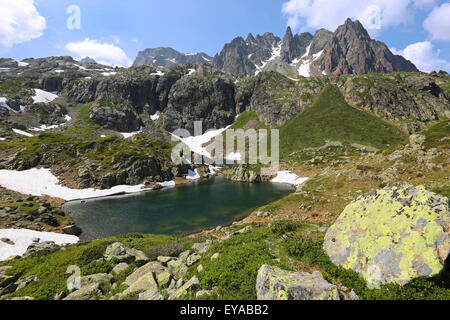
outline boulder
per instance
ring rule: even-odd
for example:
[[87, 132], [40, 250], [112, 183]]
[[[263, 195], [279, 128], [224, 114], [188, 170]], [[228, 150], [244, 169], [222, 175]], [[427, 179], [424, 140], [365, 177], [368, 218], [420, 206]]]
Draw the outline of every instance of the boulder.
[[117, 264], [113, 269], [112, 271], [116, 274], [119, 274], [127, 269], [130, 266], [126, 263], [122, 262], [122, 263]]
[[71, 226], [67, 226], [63, 228], [62, 227], [62, 231], [66, 234], [78, 236], [82, 233], [82, 229], [75, 225], [69, 225]]
[[147, 274], [152, 274], [156, 278], [160, 274], [168, 270], [160, 263], [155, 261], [151, 262], [150, 262], [143, 266], [137, 269], [131, 274], [128, 276], [124, 282], [124, 284], [131, 286], [134, 283], [140, 278]]
[[202, 243], [195, 243], [192, 247], [193, 250], [201, 254], [206, 252], [212, 244], [212, 241], [210, 240]]
[[92, 283], [92, 284], [85, 286], [80, 289], [73, 292], [64, 298], [63, 300], [93, 300], [97, 297], [101, 296], [102, 293], [99, 289], [99, 284], [97, 283]]
[[172, 279], [172, 275], [167, 271], [165, 271], [157, 275], [157, 282], [159, 287], [162, 288], [167, 288], [169, 285]]
[[443, 270], [450, 251], [450, 218], [447, 198], [428, 191], [422, 186], [416, 187], [406, 183], [398, 183], [382, 189], [369, 192], [347, 206], [335, 223], [326, 233], [324, 247], [332, 262], [345, 268], [354, 270], [367, 280], [369, 286], [378, 287], [382, 284], [393, 283], [404, 285], [414, 278], [421, 277], [431, 277], [437, 275]]
[[161, 262], [164, 266], [167, 266], [167, 263], [171, 261], [172, 260], [176, 260], [176, 258], [164, 256], [158, 256], [157, 259], [157, 261]]
[[169, 271], [174, 277], [177, 280], [181, 279], [187, 273], [188, 269], [186, 265], [182, 262], [178, 260], [173, 260], [168, 263], [168, 267]]
[[[158, 286], [153, 273], [150, 272], [145, 274], [130, 284], [128, 288], [119, 296], [119, 299], [132, 298], [141, 298], [138, 296], [142, 293], [149, 292], [158, 292]], [[149, 293], [145, 294], [149, 297]]]
[[200, 260], [201, 260], [201, 256], [196, 254], [192, 254], [194, 255], [191, 255], [187, 258], [186, 263], [187, 266], [191, 266], [193, 265]]
[[164, 296], [160, 293], [159, 293], [157, 289], [153, 288], [150, 289], [140, 294], [139, 293], [138, 300], [151, 301], [164, 300]]
[[97, 285], [104, 284], [110, 284], [113, 277], [112, 275], [104, 273], [99, 273], [101, 274], [97, 274], [89, 275], [81, 277], [81, 285], [82, 287], [87, 286], [89, 286], [93, 284], [99, 284]]
[[22, 258], [34, 257], [35, 256], [40, 255], [44, 255], [52, 253], [59, 250], [60, 246], [51, 241], [47, 241], [49, 242], [33, 243], [28, 247], [26, 252], [23, 254]]
[[140, 262], [145, 262], [149, 260], [147, 256], [141, 251], [131, 248], [126, 247], [126, 246], [119, 242], [117, 242], [112, 244], [107, 247], [104, 254], [104, 258], [108, 261], [115, 259], [120, 262], [132, 263], [135, 262], [139, 263]]
[[187, 282], [179, 288], [169, 296], [169, 300], [181, 300], [186, 299], [191, 291], [200, 285], [198, 278], [194, 276]]
[[331, 284], [324, 280], [320, 272], [316, 271], [311, 274], [303, 272], [294, 272], [283, 270], [275, 266], [263, 265], [258, 272], [256, 286], [257, 296], [258, 300], [340, 300], [338, 290], [336, 286]]

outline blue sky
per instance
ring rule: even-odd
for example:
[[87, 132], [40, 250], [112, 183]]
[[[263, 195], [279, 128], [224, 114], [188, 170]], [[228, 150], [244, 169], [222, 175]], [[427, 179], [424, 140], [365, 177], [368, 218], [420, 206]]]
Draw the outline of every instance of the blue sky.
[[[0, 13], [7, 18], [0, 20], [0, 56], [13, 58], [19, 60], [29, 57], [42, 57], [56, 55], [71, 55], [77, 58], [88, 53], [99, 61], [111, 64], [127, 65], [133, 61], [138, 51], [148, 47], [169, 46], [183, 52], [205, 52], [212, 56], [221, 50], [224, 44], [237, 36], [246, 37], [248, 33], [259, 34], [270, 31], [282, 38], [289, 23], [296, 32], [308, 31], [313, 33], [316, 29], [324, 27], [332, 31], [348, 17], [359, 18], [375, 38], [384, 42], [397, 53], [403, 55], [412, 60], [424, 71], [429, 71], [433, 68], [440, 68], [450, 71], [450, 20], [441, 17], [450, 17], [450, 1], [428, 0], [342, 0], [338, 1], [326, 0], [222, 0], [130, 0], [126, 1], [112, 0], [0, 0]], [[68, 29], [67, 21], [71, 15], [65, 12], [71, 4], [80, 7], [80, 29]], [[13, 21], [21, 21], [17, 26]], [[379, 22], [373, 17], [380, 17]]]

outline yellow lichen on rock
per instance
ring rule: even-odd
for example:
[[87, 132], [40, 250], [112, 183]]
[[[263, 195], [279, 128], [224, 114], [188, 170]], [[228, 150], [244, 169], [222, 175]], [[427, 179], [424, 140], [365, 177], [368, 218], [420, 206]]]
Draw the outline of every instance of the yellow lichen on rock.
[[381, 284], [393, 282], [403, 285], [408, 283], [411, 279], [424, 276], [429, 277], [439, 274], [450, 251], [444, 248], [450, 248], [450, 237], [447, 227], [449, 223], [448, 199], [428, 191], [422, 186], [416, 187], [406, 183], [400, 183], [382, 189], [369, 192], [347, 206], [335, 223], [328, 231], [325, 237], [324, 248], [334, 263], [348, 269], [352, 269], [358, 272], [368, 281], [369, 285], [377, 287]]

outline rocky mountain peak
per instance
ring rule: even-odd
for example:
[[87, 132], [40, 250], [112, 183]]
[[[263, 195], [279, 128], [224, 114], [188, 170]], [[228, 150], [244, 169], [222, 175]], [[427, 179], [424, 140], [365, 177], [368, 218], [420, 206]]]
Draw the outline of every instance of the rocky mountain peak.
[[139, 52], [132, 66], [150, 65], [151, 64], [158, 66], [165, 67], [170, 67], [182, 64], [191, 63], [207, 63], [212, 61], [212, 57], [211, 57], [204, 53], [182, 53], [172, 48], [168, 47], [159, 47], [155, 48], [149, 48]]

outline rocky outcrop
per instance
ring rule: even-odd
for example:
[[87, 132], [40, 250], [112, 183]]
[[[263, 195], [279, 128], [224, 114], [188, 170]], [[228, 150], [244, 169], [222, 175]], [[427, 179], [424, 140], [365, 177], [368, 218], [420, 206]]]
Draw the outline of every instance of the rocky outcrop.
[[341, 77], [331, 78], [331, 82], [337, 85], [348, 103], [352, 106], [374, 114], [383, 119], [396, 123], [411, 134], [419, 131], [425, 128], [429, 122], [438, 120], [450, 116], [450, 98], [437, 83], [439, 81], [448, 81], [448, 76], [443, 75], [435, 76], [419, 73], [413, 73], [409, 74], [401, 73], [395, 73], [388, 75], [371, 74], [358, 77], [350, 77], [346, 79]]
[[224, 171], [225, 174], [230, 180], [240, 182], [245, 182], [256, 183], [267, 182], [271, 177], [266, 176], [262, 176], [256, 169], [252, 169], [251, 165], [234, 165], [231, 169]]
[[132, 66], [153, 65], [164, 67], [171, 67], [182, 64], [191, 63], [195, 64], [200, 63], [207, 63], [212, 61], [212, 57], [211, 57], [204, 53], [193, 53], [187, 54], [181, 53], [171, 48], [165, 47], [160, 47], [156, 48], [150, 48], [139, 52]]
[[168, 103], [161, 121], [163, 128], [170, 132], [180, 128], [187, 129], [193, 134], [194, 125], [194, 121], [202, 120], [203, 124], [203, 130], [222, 128], [233, 122], [235, 117], [234, 85], [230, 80], [220, 77], [214, 78], [202, 77], [198, 77], [194, 75], [182, 78], [173, 85], [168, 96]]
[[413, 64], [402, 57], [394, 55], [383, 42], [372, 40], [367, 32], [359, 21], [354, 21], [347, 19], [344, 25], [337, 28], [331, 39], [326, 45], [323, 53], [319, 59], [313, 63], [313, 68], [316, 68], [315, 72], [318, 76], [323, 70], [326, 74], [355, 74], [359, 75], [371, 72], [386, 73], [398, 71], [417, 72], [417, 68]]
[[448, 199], [442, 196], [428, 191], [422, 186], [417, 187], [404, 183], [391, 185], [381, 190], [375, 190], [363, 195], [346, 207], [344, 211], [328, 231], [325, 237], [324, 248], [334, 263], [357, 272], [367, 280], [368, 284], [374, 287], [387, 283], [396, 283], [404, 286], [411, 280], [418, 277], [432, 277], [438, 275], [443, 269], [450, 252], [450, 217], [448, 203]]
[[267, 265], [263, 265], [258, 272], [256, 284], [257, 300], [340, 300], [338, 290], [336, 286], [331, 284], [324, 280], [320, 272], [316, 271], [311, 274], [303, 272], [292, 272], [281, 269], [277, 267]]
[[141, 251], [131, 248], [126, 247], [121, 243], [117, 242], [108, 246], [104, 254], [104, 258], [106, 261], [110, 261], [114, 259], [120, 263], [126, 262], [127, 263], [137, 263], [137, 264], [145, 262], [149, 260], [147, 256]]
[[237, 37], [230, 43], [225, 45], [222, 51], [214, 59], [213, 64], [220, 69], [235, 74], [246, 76], [252, 76], [263, 70], [274, 70], [287, 75], [298, 74], [305, 76], [321, 76], [325, 74], [355, 74], [359, 75], [374, 72], [386, 73], [398, 71], [417, 72], [417, 68], [409, 61], [400, 56], [393, 54], [384, 43], [372, 40], [360, 22], [348, 20], [334, 32], [323, 29], [318, 30], [314, 36], [308, 33], [292, 35], [292, 30], [288, 28], [282, 40], [270, 33], [255, 37], [250, 34], [245, 41], [242, 37]]

